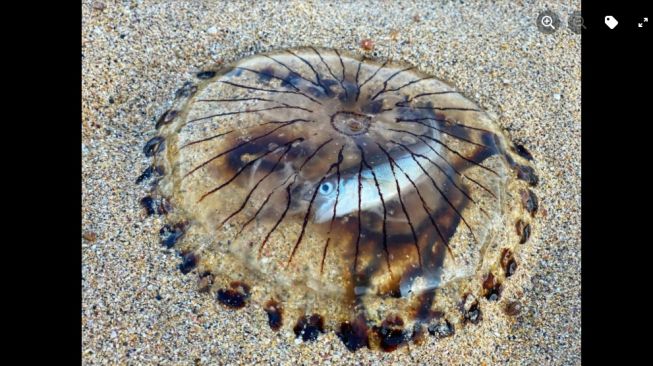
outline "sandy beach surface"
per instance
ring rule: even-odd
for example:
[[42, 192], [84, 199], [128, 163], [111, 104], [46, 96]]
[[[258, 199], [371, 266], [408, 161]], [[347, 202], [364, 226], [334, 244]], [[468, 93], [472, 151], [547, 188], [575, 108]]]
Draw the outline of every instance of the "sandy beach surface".
[[[311, 365], [315, 364], [408, 365], [580, 365], [581, 332], [580, 143], [580, 37], [565, 27], [569, 12], [579, 10], [580, 2], [504, 1], [382, 2], [288, 1], [235, 2], [106, 0], [82, 2], [82, 150], [83, 154], [82, 287], [82, 361], [89, 365], [239, 365], [256, 364]], [[177, 268], [179, 257], [159, 244], [158, 230], [164, 223], [162, 217], [148, 217], [138, 203], [147, 191], [133, 183], [150, 162], [142, 153], [143, 144], [155, 134], [154, 123], [169, 106], [176, 90], [196, 72], [261, 52], [299, 46], [314, 46], [361, 52], [360, 43], [365, 38], [374, 40], [374, 56], [404, 61], [450, 83], [498, 118], [498, 123], [532, 153], [541, 182], [535, 190], [541, 205], [532, 239], [519, 251], [519, 267], [507, 290], [522, 306], [519, 315], [505, 316], [500, 305], [488, 307], [480, 324], [457, 329], [454, 336], [438, 340], [427, 336], [423, 345], [411, 345], [390, 353], [366, 350], [350, 353], [333, 332], [308, 343], [295, 342], [292, 334], [271, 332], [262, 309], [249, 307], [236, 311], [219, 306], [214, 299], [196, 292], [196, 276], [181, 274]], [[563, 26], [550, 36], [539, 32], [534, 24], [539, 11], [548, 8], [560, 14]]]

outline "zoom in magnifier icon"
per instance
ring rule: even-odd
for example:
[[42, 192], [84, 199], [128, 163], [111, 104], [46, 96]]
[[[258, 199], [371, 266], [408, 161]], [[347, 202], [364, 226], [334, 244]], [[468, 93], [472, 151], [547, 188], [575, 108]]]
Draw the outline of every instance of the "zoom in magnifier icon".
[[541, 21], [542, 26], [556, 30], [555, 26], [553, 24], [553, 19], [549, 16], [547, 15], [543, 17]]
[[559, 29], [560, 25], [560, 19], [557, 14], [549, 10], [545, 10], [540, 12], [538, 16], [536, 21], [536, 25], [539, 31], [546, 34], [551, 34], [555, 32]]

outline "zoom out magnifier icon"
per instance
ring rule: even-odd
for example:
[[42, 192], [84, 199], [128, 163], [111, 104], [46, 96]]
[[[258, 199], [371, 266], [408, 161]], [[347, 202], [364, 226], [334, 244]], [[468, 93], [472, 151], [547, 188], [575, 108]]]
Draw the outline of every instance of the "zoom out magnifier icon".
[[582, 29], [587, 29], [587, 28], [584, 24], [584, 20], [580, 11], [575, 11], [569, 15], [568, 22], [568, 27], [573, 33], [577, 34], [581, 34]]

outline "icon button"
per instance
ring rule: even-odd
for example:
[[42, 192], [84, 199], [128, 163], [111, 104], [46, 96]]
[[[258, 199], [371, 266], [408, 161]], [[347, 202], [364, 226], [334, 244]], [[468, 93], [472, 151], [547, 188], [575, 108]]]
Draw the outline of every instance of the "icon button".
[[587, 29], [585, 25], [584, 24], [584, 20], [582, 16], [580, 11], [575, 11], [569, 15], [568, 22], [568, 26], [571, 31], [577, 34], [581, 33], [582, 29]]
[[607, 16], [605, 16], [605, 23], [610, 29], [614, 29], [618, 24], [619, 23], [615, 17], [609, 15]]
[[536, 20], [536, 24], [540, 32], [547, 34], [551, 34], [558, 30], [560, 26], [560, 19], [557, 14], [549, 10], [543, 10], [538, 16]]

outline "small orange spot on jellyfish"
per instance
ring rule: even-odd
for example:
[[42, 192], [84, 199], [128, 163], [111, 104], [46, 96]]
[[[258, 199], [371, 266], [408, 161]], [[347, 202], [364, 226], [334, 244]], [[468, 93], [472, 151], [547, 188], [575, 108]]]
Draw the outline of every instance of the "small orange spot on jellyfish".
[[374, 42], [370, 39], [365, 39], [360, 42], [361, 49], [362, 48], [366, 51], [371, 51], [374, 47]]

